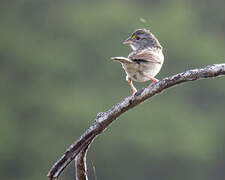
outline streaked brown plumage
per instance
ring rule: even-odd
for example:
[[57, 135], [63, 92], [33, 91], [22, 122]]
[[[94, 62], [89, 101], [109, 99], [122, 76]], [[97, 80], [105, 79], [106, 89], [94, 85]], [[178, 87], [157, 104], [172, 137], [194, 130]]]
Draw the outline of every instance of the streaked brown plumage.
[[152, 82], [157, 82], [158, 80], [154, 78], [157, 75], [161, 68], [164, 61], [164, 57], [162, 51], [162, 47], [154, 35], [149, 31], [145, 29], [138, 29], [126, 40], [122, 43], [125, 44], [130, 45], [133, 50], [128, 56], [128, 58], [122, 57], [113, 57], [112, 59], [121, 63], [127, 75], [126, 79], [129, 83], [131, 87], [134, 95], [137, 91], [132, 82], [132, 81], [143, 82], [150, 80], [154, 81]]

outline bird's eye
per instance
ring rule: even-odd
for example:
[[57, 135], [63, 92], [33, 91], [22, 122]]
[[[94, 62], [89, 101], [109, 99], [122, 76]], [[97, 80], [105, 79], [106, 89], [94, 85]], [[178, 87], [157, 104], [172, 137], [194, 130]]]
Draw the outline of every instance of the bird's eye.
[[138, 40], [140, 40], [140, 37], [138, 36], [135, 38]]
[[134, 39], [138, 36], [136, 35], [134, 35], [133, 34], [132, 39]]

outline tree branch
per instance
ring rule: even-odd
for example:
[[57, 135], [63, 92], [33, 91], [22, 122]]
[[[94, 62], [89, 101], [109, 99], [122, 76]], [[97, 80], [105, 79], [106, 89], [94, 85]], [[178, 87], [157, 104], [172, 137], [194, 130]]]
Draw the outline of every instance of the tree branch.
[[87, 152], [92, 141], [89, 141], [86, 147], [83, 148], [80, 152], [75, 158], [75, 166], [76, 180], [88, 180], [87, 171], [86, 158]]
[[199, 79], [216, 77], [221, 75], [225, 75], [225, 63], [223, 64], [217, 64], [205, 67], [205, 68], [189, 70], [172, 76], [171, 77], [167, 77], [161, 80], [156, 83], [150, 85], [146, 88], [141, 89], [134, 95], [127, 97], [122, 101], [114, 106], [106, 112], [98, 114], [93, 125], [83, 133], [83, 135], [69, 147], [59, 160], [53, 165], [49, 172], [47, 176], [48, 176], [50, 180], [57, 178], [61, 174], [65, 167], [67, 167], [71, 161], [75, 158], [82, 149], [85, 150], [90, 143], [95, 137], [101, 133], [115, 120], [122, 114], [129, 110], [148, 99], [168, 88], [176, 85], [182, 83], [190, 81], [194, 81]]

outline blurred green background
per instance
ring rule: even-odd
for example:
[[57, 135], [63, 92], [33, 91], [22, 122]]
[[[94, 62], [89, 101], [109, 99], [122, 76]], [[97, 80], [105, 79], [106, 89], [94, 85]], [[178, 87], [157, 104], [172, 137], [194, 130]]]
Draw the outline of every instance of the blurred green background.
[[[75, 0], [22, 0], [18, 1], [0, 1], [0, 82], [1, 87], [0, 116], [0, 180], [47, 180], [46, 174], [55, 161], [60, 157], [67, 147], [83, 133], [93, 122], [98, 112], [106, 110], [132, 93], [125, 79], [125, 74], [119, 63], [111, 62], [110, 56], [127, 56], [131, 49], [121, 43], [135, 29], [144, 27], [151, 30], [157, 37], [164, 48], [165, 62], [163, 67], [157, 78], [162, 78], [188, 69], [202, 67], [206, 65], [225, 62], [225, 1], [221, 0], [135, 0], [131, 1]], [[106, 131], [96, 139], [88, 154], [89, 178], [94, 180], [92, 161], [96, 169], [98, 179], [116, 180], [148, 180], [220, 180], [225, 178], [225, 77], [183, 84], [175, 88], [170, 89], [123, 115]], [[68, 180], [74, 179], [73, 164], [63, 174], [59, 179]], [[149, 83], [134, 83], [139, 89]], [[141, 23], [140, 18], [144, 18], [146, 23]]]

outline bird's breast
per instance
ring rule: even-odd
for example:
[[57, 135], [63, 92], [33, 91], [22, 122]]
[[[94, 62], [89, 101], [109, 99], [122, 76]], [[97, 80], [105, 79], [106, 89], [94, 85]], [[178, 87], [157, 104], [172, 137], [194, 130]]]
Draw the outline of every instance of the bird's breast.
[[127, 76], [131, 79], [135, 81], [142, 82], [144, 82], [150, 80], [148, 77], [155, 77], [158, 73], [160, 70], [162, 66], [162, 64], [147, 62], [142, 63], [138, 62], [140, 63], [123, 64], [122, 65], [124, 69], [126, 72]]

